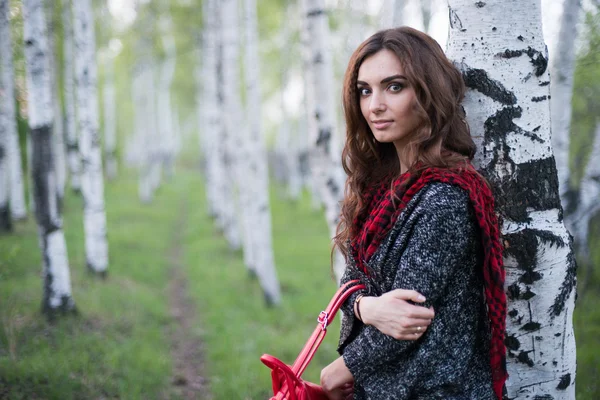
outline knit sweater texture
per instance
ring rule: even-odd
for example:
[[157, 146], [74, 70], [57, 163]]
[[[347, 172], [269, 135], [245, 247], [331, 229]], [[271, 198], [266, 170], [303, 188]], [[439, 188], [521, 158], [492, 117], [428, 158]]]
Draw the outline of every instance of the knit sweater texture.
[[481, 238], [477, 222], [467, 193], [459, 187], [444, 183], [430, 183], [420, 190], [406, 206], [386, 238], [366, 265], [370, 273], [367, 277], [350, 258], [342, 283], [358, 279], [367, 284], [364, 295], [377, 296], [394, 289], [408, 289], [417, 291], [426, 297], [426, 302], [421, 305], [434, 307], [435, 317], [425, 333], [416, 341], [397, 340], [382, 333], [372, 326], [365, 325], [354, 317], [353, 302], [359, 292], [352, 295], [343, 305], [344, 317], [342, 321], [339, 351], [354, 378], [354, 400], [423, 400], [427, 399], [464, 400], [495, 400], [490, 372], [489, 351], [490, 332], [483, 291]]

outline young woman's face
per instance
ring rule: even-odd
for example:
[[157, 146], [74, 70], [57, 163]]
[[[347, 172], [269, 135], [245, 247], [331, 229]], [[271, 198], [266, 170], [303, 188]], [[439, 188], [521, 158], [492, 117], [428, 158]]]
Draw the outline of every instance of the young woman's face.
[[416, 112], [416, 98], [414, 90], [409, 84], [399, 60], [393, 52], [384, 49], [365, 59], [358, 70], [357, 88], [360, 96], [360, 106], [362, 113], [370, 128], [376, 140], [383, 143], [393, 143], [398, 151], [407, 143], [411, 135], [421, 124], [421, 119]]

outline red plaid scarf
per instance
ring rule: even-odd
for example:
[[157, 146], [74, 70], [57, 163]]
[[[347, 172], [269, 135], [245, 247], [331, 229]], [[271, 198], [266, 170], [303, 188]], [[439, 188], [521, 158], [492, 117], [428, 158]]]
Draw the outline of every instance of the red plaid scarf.
[[461, 171], [437, 168], [428, 168], [418, 175], [403, 174], [393, 182], [391, 188], [387, 182], [372, 188], [366, 193], [365, 200], [368, 212], [356, 218], [353, 225], [358, 228], [358, 233], [351, 245], [351, 251], [359, 267], [368, 275], [369, 273], [365, 264], [375, 252], [394, 224], [402, 210], [418, 191], [430, 182], [443, 182], [459, 186], [467, 192], [474, 208], [481, 232], [484, 255], [483, 274], [485, 296], [492, 333], [490, 351], [490, 359], [493, 383], [493, 387], [498, 399], [502, 399], [503, 386], [507, 378], [504, 341], [506, 312], [506, 296], [504, 290], [505, 271], [503, 266], [502, 249], [499, 237], [498, 221], [494, 211], [494, 200], [490, 188], [470, 164]]

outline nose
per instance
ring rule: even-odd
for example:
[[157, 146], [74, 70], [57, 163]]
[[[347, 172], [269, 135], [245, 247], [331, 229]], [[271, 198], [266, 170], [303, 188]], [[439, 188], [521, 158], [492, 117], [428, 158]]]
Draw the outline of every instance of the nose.
[[373, 113], [379, 113], [385, 110], [385, 103], [382, 94], [378, 93], [374, 91], [370, 96], [369, 111]]

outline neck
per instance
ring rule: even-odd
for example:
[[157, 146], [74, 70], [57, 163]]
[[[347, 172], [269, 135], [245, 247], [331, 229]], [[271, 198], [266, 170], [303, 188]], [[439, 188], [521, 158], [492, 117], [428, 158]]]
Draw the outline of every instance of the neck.
[[395, 143], [395, 145], [399, 162], [400, 168], [400, 173], [402, 174], [408, 171], [409, 168], [413, 163], [415, 161], [414, 156], [407, 151], [405, 151], [404, 146], [398, 145], [400, 144]]

